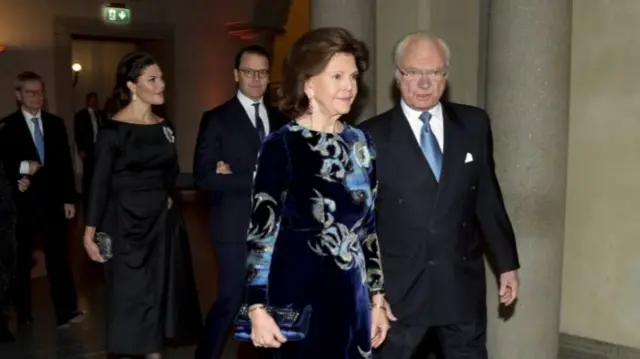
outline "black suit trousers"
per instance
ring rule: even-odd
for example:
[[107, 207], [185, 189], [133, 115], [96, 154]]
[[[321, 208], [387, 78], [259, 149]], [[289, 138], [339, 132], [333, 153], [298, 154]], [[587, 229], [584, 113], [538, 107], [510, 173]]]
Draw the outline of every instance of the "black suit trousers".
[[76, 289], [71, 270], [68, 255], [68, 224], [64, 214], [63, 203], [55, 206], [46, 205], [32, 211], [26, 208], [18, 209], [17, 234], [17, 262], [16, 279], [14, 283], [14, 304], [19, 317], [24, 318], [31, 317], [31, 271], [33, 260], [33, 256], [37, 238], [41, 239], [44, 251], [47, 273], [50, 284], [50, 291], [58, 324], [64, 324], [77, 313], [77, 300]]
[[[427, 359], [429, 352], [437, 353], [437, 359], [488, 359], [486, 347], [486, 319], [473, 323], [430, 327], [422, 326], [407, 326], [393, 323], [386, 340], [382, 347], [374, 353], [374, 359]], [[437, 344], [438, 348], [429, 348], [424, 345], [429, 332], [435, 335], [435, 340], [428, 344]]]
[[231, 242], [220, 242], [214, 241], [218, 277], [217, 288], [217, 297], [210, 309], [206, 321], [203, 337], [196, 350], [195, 359], [220, 359], [227, 339], [234, 320], [243, 301], [244, 290], [246, 283], [246, 272], [247, 246], [245, 241]]

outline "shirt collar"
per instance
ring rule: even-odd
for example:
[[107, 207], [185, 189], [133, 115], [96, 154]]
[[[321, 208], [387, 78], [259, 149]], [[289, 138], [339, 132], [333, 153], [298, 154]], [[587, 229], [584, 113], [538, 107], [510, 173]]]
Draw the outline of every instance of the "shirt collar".
[[252, 99], [248, 97], [239, 90], [237, 92], [237, 97], [241, 104], [246, 108], [251, 108], [252, 105], [256, 103], [260, 103], [260, 105], [263, 105], [263, 98], [260, 98], [257, 102]]
[[[418, 111], [412, 108], [402, 99], [400, 103], [403, 112], [408, 119], [419, 119], [423, 111]], [[431, 119], [443, 119], [442, 112], [442, 106], [439, 101], [434, 107], [427, 111], [431, 114]]]
[[22, 109], [21, 110], [21, 111], [24, 117], [27, 121], [29, 121], [33, 118], [36, 118], [41, 119], [41, 110], [38, 111], [35, 115]]

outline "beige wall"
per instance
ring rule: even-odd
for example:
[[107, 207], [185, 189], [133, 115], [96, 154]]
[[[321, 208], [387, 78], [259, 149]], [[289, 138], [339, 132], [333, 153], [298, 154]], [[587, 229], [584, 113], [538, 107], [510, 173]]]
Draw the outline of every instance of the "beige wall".
[[283, 63], [289, 49], [294, 42], [301, 36], [309, 30], [310, 26], [310, 0], [292, 0], [290, 11], [286, 25], [286, 32], [275, 37], [271, 82], [281, 82], [281, 72]]
[[[171, 95], [169, 99], [176, 115], [172, 120], [176, 124], [178, 135], [178, 148], [182, 170], [191, 172], [194, 143], [202, 111], [221, 103], [233, 94], [235, 87], [232, 76], [233, 56], [243, 42], [228, 35], [225, 23], [245, 21], [250, 11], [244, 11], [251, 0], [221, 1], [197, 0], [174, 1], [168, 0], [144, 0], [131, 3], [133, 24], [141, 28], [156, 26], [173, 29], [175, 57], [167, 66], [174, 67], [175, 78], [168, 84]], [[56, 63], [56, 44], [60, 43], [53, 30], [57, 18], [99, 22], [103, 0], [67, 0], [63, 1], [37, 0], [18, 1], [14, 0], [0, 0], [0, 43], [9, 47], [0, 57], [0, 115], [13, 110], [15, 105], [12, 93], [14, 77], [19, 72], [28, 69], [39, 72], [47, 82], [49, 109], [66, 118], [71, 133], [70, 118], [73, 112], [72, 89], [67, 96], [57, 88], [55, 71], [68, 71], [69, 87], [71, 86], [71, 46], [61, 49], [68, 52], [69, 63]]]
[[562, 302], [561, 330], [567, 333], [640, 349], [640, 225], [638, 206], [640, 202], [640, 169], [639, 165], [640, 141], [640, 71], [640, 40], [637, 36], [640, 19], [640, 0], [615, 0], [615, 7], [605, 1], [573, 1], [573, 22], [568, 185]]
[[484, 97], [484, 78], [479, 70], [483, 63], [484, 52], [482, 48], [485, 32], [482, 27], [481, 15], [485, 0], [393, 0], [378, 0], [376, 31], [377, 40], [375, 52], [376, 62], [377, 112], [381, 113], [393, 106], [391, 91], [394, 85], [393, 76], [395, 69], [392, 56], [393, 45], [404, 35], [419, 30], [432, 32], [443, 38], [451, 48], [452, 55], [448, 86], [449, 99], [456, 102], [474, 105], [482, 104]]

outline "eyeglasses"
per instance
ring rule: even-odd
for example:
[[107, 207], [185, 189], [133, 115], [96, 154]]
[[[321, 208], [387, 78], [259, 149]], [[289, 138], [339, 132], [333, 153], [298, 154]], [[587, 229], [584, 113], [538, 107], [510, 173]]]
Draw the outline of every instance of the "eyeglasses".
[[42, 96], [44, 95], [44, 91], [42, 90], [22, 90], [23, 94], [28, 96], [31, 97], [35, 97]]
[[269, 74], [269, 70], [264, 69], [260, 70], [256, 70], [247, 68], [240, 68], [239, 70], [245, 78], [250, 79], [257, 77], [260, 79], [268, 78]]
[[425, 77], [431, 81], [435, 82], [439, 82], [443, 81], [446, 77], [447, 73], [446, 69], [419, 70], [415, 69], [407, 69], [405, 70], [398, 68], [399, 73], [406, 78], [411, 81], [416, 81], [421, 79]]

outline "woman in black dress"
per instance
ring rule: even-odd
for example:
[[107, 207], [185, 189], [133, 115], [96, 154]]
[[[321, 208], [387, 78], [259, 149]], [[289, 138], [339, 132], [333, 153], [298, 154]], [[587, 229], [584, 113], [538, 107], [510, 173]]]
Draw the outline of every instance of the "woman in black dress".
[[[164, 83], [161, 70], [154, 59], [148, 54], [136, 52], [125, 56], [118, 65], [117, 85], [131, 101], [101, 129], [96, 146], [94, 175], [89, 200], [84, 242], [85, 249], [92, 260], [105, 263], [107, 290], [107, 352], [123, 355], [144, 355], [148, 358], [160, 358], [164, 338], [178, 339], [199, 334], [201, 327], [201, 317], [193, 273], [187, 235], [179, 211], [170, 196], [178, 171], [174, 132], [169, 124], [152, 113], [151, 106], [164, 103]], [[104, 258], [95, 242], [96, 234], [111, 240], [112, 258]]]

